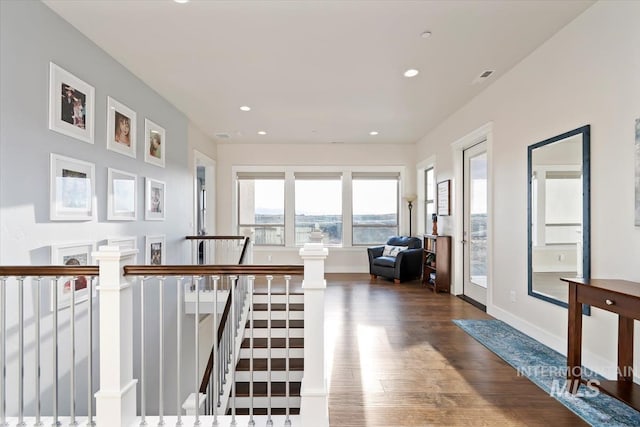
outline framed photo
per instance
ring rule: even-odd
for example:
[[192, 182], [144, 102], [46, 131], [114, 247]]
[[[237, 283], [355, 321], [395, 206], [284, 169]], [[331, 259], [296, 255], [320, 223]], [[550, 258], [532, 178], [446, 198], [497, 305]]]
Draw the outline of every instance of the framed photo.
[[144, 158], [145, 162], [153, 164], [161, 167], [165, 167], [165, 147], [166, 143], [165, 136], [165, 129], [161, 127], [149, 119], [145, 118], [145, 156]]
[[437, 211], [438, 215], [442, 216], [446, 216], [451, 215], [450, 204], [450, 190], [451, 180], [448, 180], [437, 183]]
[[165, 183], [161, 181], [155, 180], [150, 178], [146, 178], [145, 216], [145, 220], [165, 220]]
[[145, 265], [164, 265], [166, 261], [165, 235], [159, 235], [157, 236], [145, 236]]
[[136, 113], [128, 107], [112, 98], [108, 96], [107, 115], [107, 149], [126, 155], [136, 159]]
[[94, 88], [67, 71], [50, 61], [49, 92], [49, 129], [88, 143], [94, 144], [94, 128], [95, 106]]
[[92, 220], [94, 216], [95, 180], [95, 164], [52, 153], [50, 163], [50, 220]]
[[[51, 265], [92, 265], [92, 252], [95, 251], [95, 243], [91, 242], [80, 242], [74, 243], [60, 244], [51, 246]], [[75, 284], [74, 277], [61, 277], [57, 282], [56, 288], [58, 303], [58, 309], [70, 307], [72, 299], [72, 289], [75, 289], [75, 304], [79, 303], [88, 299], [88, 295], [89, 289], [92, 289], [90, 277], [80, 276], [75, 277]], [[51, 309], [54, 309], [52, 293], [51, 304]]]
[[108, 167], [108, 189], [107, 212], [107, 220], [113, 220], [132, 221], [137, 219], [137, 175]]
[[116, 246], [122, 249], [137, 249], [137, 237], [133, 236], [128, 236], [126, 237], [115, 237], [107, 239], [107, 246]]

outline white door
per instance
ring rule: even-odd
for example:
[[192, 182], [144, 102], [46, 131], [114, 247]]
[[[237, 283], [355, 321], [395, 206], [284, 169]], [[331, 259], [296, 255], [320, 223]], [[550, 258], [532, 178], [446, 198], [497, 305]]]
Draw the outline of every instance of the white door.
[[463, 154], [464, 164], [464, 203], [463, 207], [464, 217], [463, 241], [464, 245], [464, 270], [463, 295], [485, 306], [487, 299], [488, 244], [487, 239], [488, 209], [488, 178], [487, 149], [485, 141], [464, 150]]

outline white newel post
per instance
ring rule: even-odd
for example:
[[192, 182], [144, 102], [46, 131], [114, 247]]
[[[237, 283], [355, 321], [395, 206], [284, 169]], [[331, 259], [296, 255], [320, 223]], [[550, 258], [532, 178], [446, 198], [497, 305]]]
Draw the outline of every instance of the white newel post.
[[133, 379], [133, 342], [132, 327], [133, 323], [132, 285], [123, 275], [123, 266], [135, 264], [137, 250], [133, 249], [121, 250], [117, 247], [102, 246], [99, 251], [92, 254], [99, 264], [99, 285], [97, 289], [100, 293], [99, 303], [100, 311], [99, 337], [100, 341], [100, 389], [96, 394], [96, 426], [132, 426], [136, 421], [136, 388], [137, 380]]
[[306, 427], [329, 427], [325, 348], [324, 337], [324, 319], [326, 282], [324, 276], [324, 266], [325, 260], [328, 255], [328, 249], [323, 247], [322, 243], [307, 243], [299, 252], [304, 262], [304, 278], [302, 287], [304, 291], [304, 371], [300, 394], [301, 398], [301, 405], [300, 412], [302, 425]]

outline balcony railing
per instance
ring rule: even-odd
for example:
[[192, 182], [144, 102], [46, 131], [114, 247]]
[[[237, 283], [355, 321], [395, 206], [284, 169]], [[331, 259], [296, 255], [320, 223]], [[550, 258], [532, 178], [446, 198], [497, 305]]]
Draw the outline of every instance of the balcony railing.
[[[305, 266], [205, 265], [179, 266], [140, 266], [133, 263], [137, 251], [104, 246], [94, 254], [99, 266], [39, 266], [0, 267], [0, 425], [83, 424], [102, 426], [140, 425], [156, 423], [194, 425], [204, 422], [210, 425], [217, 419], [219, 425], [249, 424], [251, 416], [235, 416], [235, 393], [230, 394], [231, 415], [202, 415], [200, 405], [201, 397], [199, 331], [201, 314], [196, 312], [191, 326], [182, 310], [185, 291], [194, 288], [197, 300], [206, 291], [198, 285], [206, 280], [212, 281], [214, 294], [223, 281], [229, 282], [232, 301], [230, 307], [235, 339], [231, 340], [231, 363], [224, 363], [221, 356], [214, 356], [211, 370], [228, 369], [233, 371], [241, 337], [239, 325], [245, 322], [236, 312], [248, 312], [255, 278], [281, 277], [304, 274], [303, 288], [305, 305], [304, 364], [299, 417], [289, 417], [290, 425], [328, 426], [327, 398], [324, 365], [324, 261], [328, 251], [319, 244], [309, 244], [300, 251]], [[286, 425], [286, 416], [252, 416], [255, 425]], [[54, 296], [69, 281], [70, 308], [60, 310]], [[87, 300], [79, 303], [73, 290], [84, 279], [87, 284]], [[185, 397], [193, 391], [194, 415], [183, 415], [182, 407]], [[51, 312], [43, 315], [41, 306], [50, 294], [53, 300]], [[67, 404], [61, 406], [60, 399], [64, 394]], [[82, 355], [75, 354], [79, 348], [85, 348]], [[42, 386], [42, 378], [46, 378], [46, 391]], [[99, 359], [94, 353], [99, 345]], [[220, 341], [216, 328], [215, 340]], [[25, 290], [31, 298], [25, 298]]]

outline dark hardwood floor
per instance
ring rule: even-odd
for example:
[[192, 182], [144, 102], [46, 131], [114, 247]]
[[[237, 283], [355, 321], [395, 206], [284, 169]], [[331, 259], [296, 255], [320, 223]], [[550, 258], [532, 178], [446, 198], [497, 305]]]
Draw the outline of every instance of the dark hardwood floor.
[[581, 419], [524, 377], [518, 377], [514, 369], [452, 323], [452, 319], [482, 319], [491, 317], [459, 298], [446, 294], [434, 294], [416, 281], [396, 285], [380, 278], [371, 282], [368, 274], [327, 274], [326, 325], [329, 360], [329, 407], [331, 426], [338, 427], [484, 426], [567, 426], [586, 425]]

